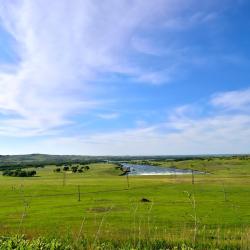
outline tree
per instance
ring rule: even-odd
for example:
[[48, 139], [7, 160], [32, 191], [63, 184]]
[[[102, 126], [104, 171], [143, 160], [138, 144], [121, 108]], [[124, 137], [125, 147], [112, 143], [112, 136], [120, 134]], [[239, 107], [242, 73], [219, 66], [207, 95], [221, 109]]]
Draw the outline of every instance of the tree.
[[63, 171], [68, 171], [69, 169], [69, 167], [68, 166], [64, 166], [63, 169]]
[[76, 173], [78, 169], [78, 167], [76, 166], [72, 166], [71, 169], [73, 173]]

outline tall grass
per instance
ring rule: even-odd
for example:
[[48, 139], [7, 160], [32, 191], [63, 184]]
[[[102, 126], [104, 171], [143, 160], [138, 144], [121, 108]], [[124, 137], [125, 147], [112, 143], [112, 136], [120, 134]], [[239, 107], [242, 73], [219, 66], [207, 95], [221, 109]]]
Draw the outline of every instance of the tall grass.
[[[99, 250], [116, 250], [114, 249], [123, 250], [164, 250], [170, 249], [173, 250], [237, 250], [243, 249], [244, 250], [250, 249], [249, 240], [246, 240], [249, 235], [249, 230], [245, 236], [245, 240], [237, 241], [232, 238], [230, 238], [230, 234], [227, 234], [226, 238], [218, 240], [211, 240], [212, 238], [206, 241], [201, 240], [197, 239], [196, 243], [183, 238], [162, 239], [155, 240], [143, 239], [137, 239], [135, 242], [132, 238], [125, 240], [104, 239], [100, 238], [96, 241], [95, 239], [83, 237], [77, 242], [74, 237], [70, 238], [56, 238], [48, 237], [29, 239], [25, 238], [23, 235], [19, 236], [5, 237], [0, 237], [0, 250], [9, 250], [13, 249], [22, 250], [82, 250], [80, 249], [92, 250], [98, 249]], [[217, 232], [209, 233], [215, 236]]]

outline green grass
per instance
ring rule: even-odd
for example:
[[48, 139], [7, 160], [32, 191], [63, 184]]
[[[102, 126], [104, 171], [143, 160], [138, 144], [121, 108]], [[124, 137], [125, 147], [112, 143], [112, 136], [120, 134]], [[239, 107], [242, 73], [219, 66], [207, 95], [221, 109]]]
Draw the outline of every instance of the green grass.
[[[190, 175], [182, 176], [129, 176], [130, 189], [127, 189], [127, 181], [125, 176], [119, 176], [120, 170], [115, 169], [115, 165], [106, 163], [90, 164], [90, 170], [83, 173], [67, 173], [65, 183], [63, 187], [63, 173], [53, 173], [54, 166], [49, 166], [40, 169], [36, 169], [38, 176], [25, 178], [0, 176], [0, 234], [5, 235], [24, 234], [29, 238], [40, 236], [69, 237], [75, 240], [79, 238], [90, 239], [94, 242], [107, 241], [129, 242], [138, 246], [138, 242], [144, 245], [143, 241], [154, 242], [158, 240], [180, 246], [183, 243], [192, 245], [196, 242], [200, 244], [220, 245], [220, 249], [227, 244], [236, 248], [224, 248], [226, 249], [245, 249], [250, 243], [250, 177], [250, 160], [228, 159], [215, 158], [209, 161], [205, 160], [190, 160], [171, 163], [163, 161], [157, 163], [164, 167], [173, 165], [179, 168], [191, 168], [208, 172], [211, 174], [196, 175], [194, 186]], [[78, 185], [80, 186], [82, 200], [78, 201]], [[150, 203], [141, 203], [142, 198], [150, 199]], [[195, 222], [197, 226], [196, 239], [194, 239], [195, 229]]]

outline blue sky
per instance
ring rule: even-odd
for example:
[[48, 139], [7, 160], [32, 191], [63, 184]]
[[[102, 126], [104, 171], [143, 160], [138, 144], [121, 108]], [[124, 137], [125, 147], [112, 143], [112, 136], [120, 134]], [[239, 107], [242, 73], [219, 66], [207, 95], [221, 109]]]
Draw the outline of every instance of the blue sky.
[[195, 0], [106, 0], [102, 1], [92, 0], [54, 0], [17, 0], [13, 1], [3, 0], [0, 3], [0, 154], [38, 153], [100, 155], [133, 155], [250, 153], [250, 15], [250, 2], [246, 0], [199, 1]]

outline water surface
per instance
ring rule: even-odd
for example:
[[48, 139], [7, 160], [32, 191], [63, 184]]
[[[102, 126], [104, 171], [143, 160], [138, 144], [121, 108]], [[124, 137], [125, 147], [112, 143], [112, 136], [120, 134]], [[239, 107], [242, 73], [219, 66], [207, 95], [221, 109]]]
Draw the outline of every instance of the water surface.
[[[127, 169], [129, 175], [179, 175], [192, 174], [192, 170], [186, 169], [182, 169], [162, 167], [148, 165], [144, 165], [134, 164], [123, 163], [122, 166], [123, 166], [123, 170], [126, 171]], [[199, 174], [202, 172], [194, 171], [195, 174]]]

